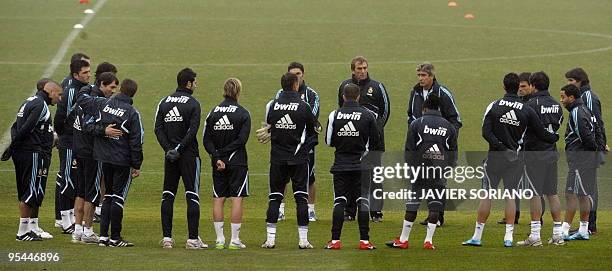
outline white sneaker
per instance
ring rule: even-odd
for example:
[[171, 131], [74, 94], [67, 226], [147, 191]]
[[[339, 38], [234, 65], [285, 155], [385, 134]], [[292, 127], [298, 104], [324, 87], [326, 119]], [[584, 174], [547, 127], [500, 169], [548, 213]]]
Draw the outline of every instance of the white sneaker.
[[271, 241], [267, 240], [261, 245], [262, 248], [271, 249], [275, 248], [275, 241]]
[[188, 239], [186, 243], [186, 249], [207, 249], [208, 247], [207, 243], [206, 245], [198, 236], [198, 239]]
[[247, 247], [239, 240], [235, 241], [231, 241], [229, 245], [228, 244], [228, 249], [233, 250], [244, 249]]
[[549, 239], [548, 244], [556, 245], [560, 246], [565, 245], [565, 243], [564, 239], [562, 235], [554, 235]]
[[312, 249], [313, 247], [308, 240], [300, 240], [298, 246], [301, 249]]
[[72, 236], [71, 241], [73, 243], [81, 243], [82, 234], [77, 234], [74, 232], [70, 235]]
[[533, 239], [530, 237], [529, 237], [523, 241], [518, 241], [517, 244], [519, 246], [528, 246], [537, 247], [542, 246], [542, 244], [541, 239]]
[[174, 244], [174, 240], [172, 239], [167, 239], [165, 238], [160, 241], [162, 248], [166, 249], [170, 249], [173, 248]]
[[88, 236], [84, 234], [81, 237], [81, 242], [82, 242], [86, 244], [98, 244], [99, 241], [99, 237], [94, 233], [93, 233], [89, 236]]
[[38, 228], [31, 230], [35, 233], [41, 237], [41, 238], [46, 239], [52, 239], [53, 237], [54, 236], [42, 229], [43, 228], [38, 227]]
[[308, 217], [310, 222], [313, 222], [317, 221], [317, 217], [315, 212], [316, 211], [312, 210], [310, 212], [309, 210]]

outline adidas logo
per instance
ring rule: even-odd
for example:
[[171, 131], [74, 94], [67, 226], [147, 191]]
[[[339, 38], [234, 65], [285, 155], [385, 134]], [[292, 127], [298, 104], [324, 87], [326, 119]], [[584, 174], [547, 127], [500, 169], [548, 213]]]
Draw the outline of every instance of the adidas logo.
[[183, 121], [183, 119], [177, 107], [175, 106], [167, 113], [165, 118], [164, 121], [167, 122], [176, 122]]
[[447, 132], [447, 129], [443, 127], [438, 127], [437, 129], [435, 128], [431, 128], [426, 125], [425, 124], [424, 133], [425, 133], [433, 135], [445, 136]]
[[291, 119], [289, 114], [285, 114], [281, 119], [279, 119], [275, 125], [275, 128], [280, 129], [296, 129], [297, 127], [297, 125], [293, 123], [292, 119]]
[[20, 109], [18, 113], [17, 112], [17, 117], [23, 117], [24, 115], [24, 113], [25, 103]]
[[425, 159], [438, 160], [444, 160], [444, 156], [439, 148], [437, 144], [432, 145], [428, 150], [427, 149], [423, 155], [424, 160]]
[[359, 135], [359, 133], [353, 124], [352, 121], [350, 121], [342, 127], [337, 133], [338, 136], [353, 137], [358, 137]]
[[502, 123], [510, 124], [511, 125], [518, 126], [520, 125], [520, 121], [518, 121], [517, 117], [514, 110], [511, 110], [502, 116], [499, 121]]
[[81, 131], [80, 117], [76, 117], [74, 122], [73, 124], [73, 128], [79, 131]]
[[231, 124], [227, 116], [228, 115], [223, 115], [215, 124], [213, 128], [215, 130], [233, 130], [233, 124]]

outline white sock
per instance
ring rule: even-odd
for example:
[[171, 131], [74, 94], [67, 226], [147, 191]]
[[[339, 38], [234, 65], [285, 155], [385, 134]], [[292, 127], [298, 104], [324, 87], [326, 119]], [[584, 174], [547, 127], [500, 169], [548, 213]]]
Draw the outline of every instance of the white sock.
[[560, 222], [553, 222], [553, 233], [552, 231], [553, 236], [557, 236], [561, 235], [563, 231], [562, 228], [562, 223]]
[[71, 223], [70, 222], [71, 225], [76, 223], [75, 215], [74, 213], [74, 209], [71, 209], [69, 210], [70, 214], [70, 221]]
[[83, 235], [88, 236], [92, 236], [94, 234], [93, 229], [93, 227], [83, 227]]
[[485, 225], [485, 223], [482, 223], [476, 222], [475, 227], [474, 233], [472, 239], [475, 240], [480, 240], [482, 239], [482, 235]]
[[100, 241], [108, 241], [109, 239], [109, 237], [105, 237], [101, 236], [99, 238]]
[[279, 211], [280, 214], [284, 214], [285, 207], [285, 203], [284, 202], [280, 204]]
[[400, 237], [400, 242], [403, 242], [409, 240], [410, 233], [414, 222], [410, 222], [404, 219], [402, 231]]
[[239, 235], [241, 227], [241, 223], [231, 223], [231, 241], [236, 243], [240, 241], [240, 239]]
[[571, 225], [569, 223], [565, 222], [563, 222], [562, 225], [562, 234], [565, 235], [569, 235], [569, 229], [570, 231]]
[[[163, 237], [163, 241], [168, 241], [172, 242], [172, 238], [170, 237]], [[102, 239], [102, 237], [99, 238]]]
[[38, 221], [40, 219], [36, 218], [30, 218], [29, 221], [29, 230], [35, 230], [39, 228]]
[[77, 235], [82, 235], [83, 233], [83, 226], [80, 224], [75, 224], [74, 234]]
[[68, 210], [64, 210], [66, 211], [60, 211], [61, 216], [62, 220], [62, 225], [63, 229], [67, 229], [68, 228], [72, 225], [70, 217], [70, 211]]
[[428, 242], [433, 243], [432, 240], [434, 234], [437, 227], [437, 222], [436, 224], [430, 223], [428, 223], [427, 226], [427, 231], [426, 236], [424, 242]]
[[267, 242], [270, 242], [274, 243], [275, 242], [276, 234], [276, 223], [267, 223], [267, 230], [266, 228], [267, 234]]
[[20, 221], [18, 230], [17, 235], [20, 236], [25, 234], [29, 232], [29, 218], [20, 218]]
[[578, 232], [582, 234], [587, 234], [588, 236], [588, 226], [589, 222], [587, 221], [580, 221], [580, 224]]
[[99, 216], [100, 214], [101, 216], [101, 206], [96, 206], [95, 209], [95, 214]]
[[531, 229], [530, 235], [529, 237], [533, 240], [538, 240], [540, 239], [541, 223], [540, 221], [531, 221], [531, 225], [530, 223]]
[[514, 224], [506, 224], [506, 230], [505, 232], [504, 241], [506, 240], [513, 241], [513, 232]]
[[310, 212], [314, 212], [315, 208], [315, 204], [308, 204], [308, 210], [309, 214]]
[[298, 226], [298, 230], [299, 238], [300, 241], [307, 241], [308, 239], [308, 226]]
[[216, 242], [221, 243], [225, 243], [224, 230], [223, 232], [224, 222], [222, 221], [220, 222], [213, 222], [216, 235]]

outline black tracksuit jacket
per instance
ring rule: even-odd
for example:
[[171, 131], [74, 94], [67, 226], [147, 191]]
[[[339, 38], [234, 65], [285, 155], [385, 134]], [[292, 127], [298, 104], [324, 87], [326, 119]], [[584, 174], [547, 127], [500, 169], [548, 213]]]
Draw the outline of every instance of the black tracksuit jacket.
[[335, 147], [335, 159], [330, 171], [332, 172], [349, 171], [357, 171], [362, 170], [362, 159], [371, 146], [375, 146], [379, 144], [380, 138], [375, 116], [371, 111], [364, 108], [357, 101], [348, 101], [343, 103], [343, 106], [337, 110], [332, 111], [329, 115], [327, 125], [325, 140], [326, 144], [331, 147]]

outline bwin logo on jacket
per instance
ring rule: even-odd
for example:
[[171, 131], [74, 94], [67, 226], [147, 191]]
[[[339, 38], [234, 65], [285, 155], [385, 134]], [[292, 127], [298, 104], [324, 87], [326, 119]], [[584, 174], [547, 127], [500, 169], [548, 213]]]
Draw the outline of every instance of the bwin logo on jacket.
[[227, 116], [228, 115], [223, 115], [215, 124], [213, 128], [215, 130], [233, 130], [233, 124], [231, 124]]
[[500, 106], [505, 106], [521, 110], [523, 108], [523, 104], [519, 102], [513, 101], [515, 102], [512, 102], [504, 100], [500, 100], [499, 103]]
[[124, 109], [118, 108], [117, 109], [109, 107], [108, 105], [105, 105], [104, 109], [103, 107], [103, 112], [111, 114], [116, 116], [121, 117], [124, 115], [125, 111]]
[[175, 106], [167, 113], [164, 119], [165, 122], [178, 122], [183, 121], [183, 119], [177, 107]]
[[292, 119], [290, 118], [289, 114], [285, 114], [281, 119], [279, 119], [275, 125], [275, 128], [280, 129], [296, 129], [297, 127], [297, 125], [293, 123]]
[[423, 155], [424, 160], [425, 159], [434, 160], [444, 160], [444, 156], [440, 150], [437, 144], [432, 145], [428, 150], [427, 149]]
[[350, 114], [339, 112], [338, 111], [337, 118], [337, 119], [342, 120], [342, 119], [351, 120], [360, 120], [362, 112], [353, 112]]
[[555, 114], [559, 113], [560, 108], [559, 105], [554, 105], [547, 107], [548, 106], [543, 106], [540, 108], [541, 114]]
[[231, 113], [236, 112], [236, 111], [238, 107], [233, 105], [229, 105], [228, 107], [218, 106], [217, 105], [214, 110], [215, 114], [216, 112]]
[[511, 110], [502, 116], [499, 121], [502, 123], [511, 124], [509, 125], [519, 126], [520, 124], [520, 122], [517, 118], [514, 110]]
[[187, 96], [182, 96], [178, 97], [168, 96], [165, 102], [168, 103], [187, 103], [189, 101], [189, 97]]
[[338, 136], [353, 137], [358, 137], [359, 135], [359, 133], [353, 124], [352, 121], [350, 121], [342, 127], [337, 133]]
[[435, 128], [431, 128], [426, 125], [425, 124], [424, 133], [434, 135], [442, 136], [446, 136], [447, 130], [446, 128], [442, 127]]
[[285, 104], [275, 103], [274, 106], [274, 110], [292, 111], [297, 111], [299, 106], [299, 103], [293, 103]]

